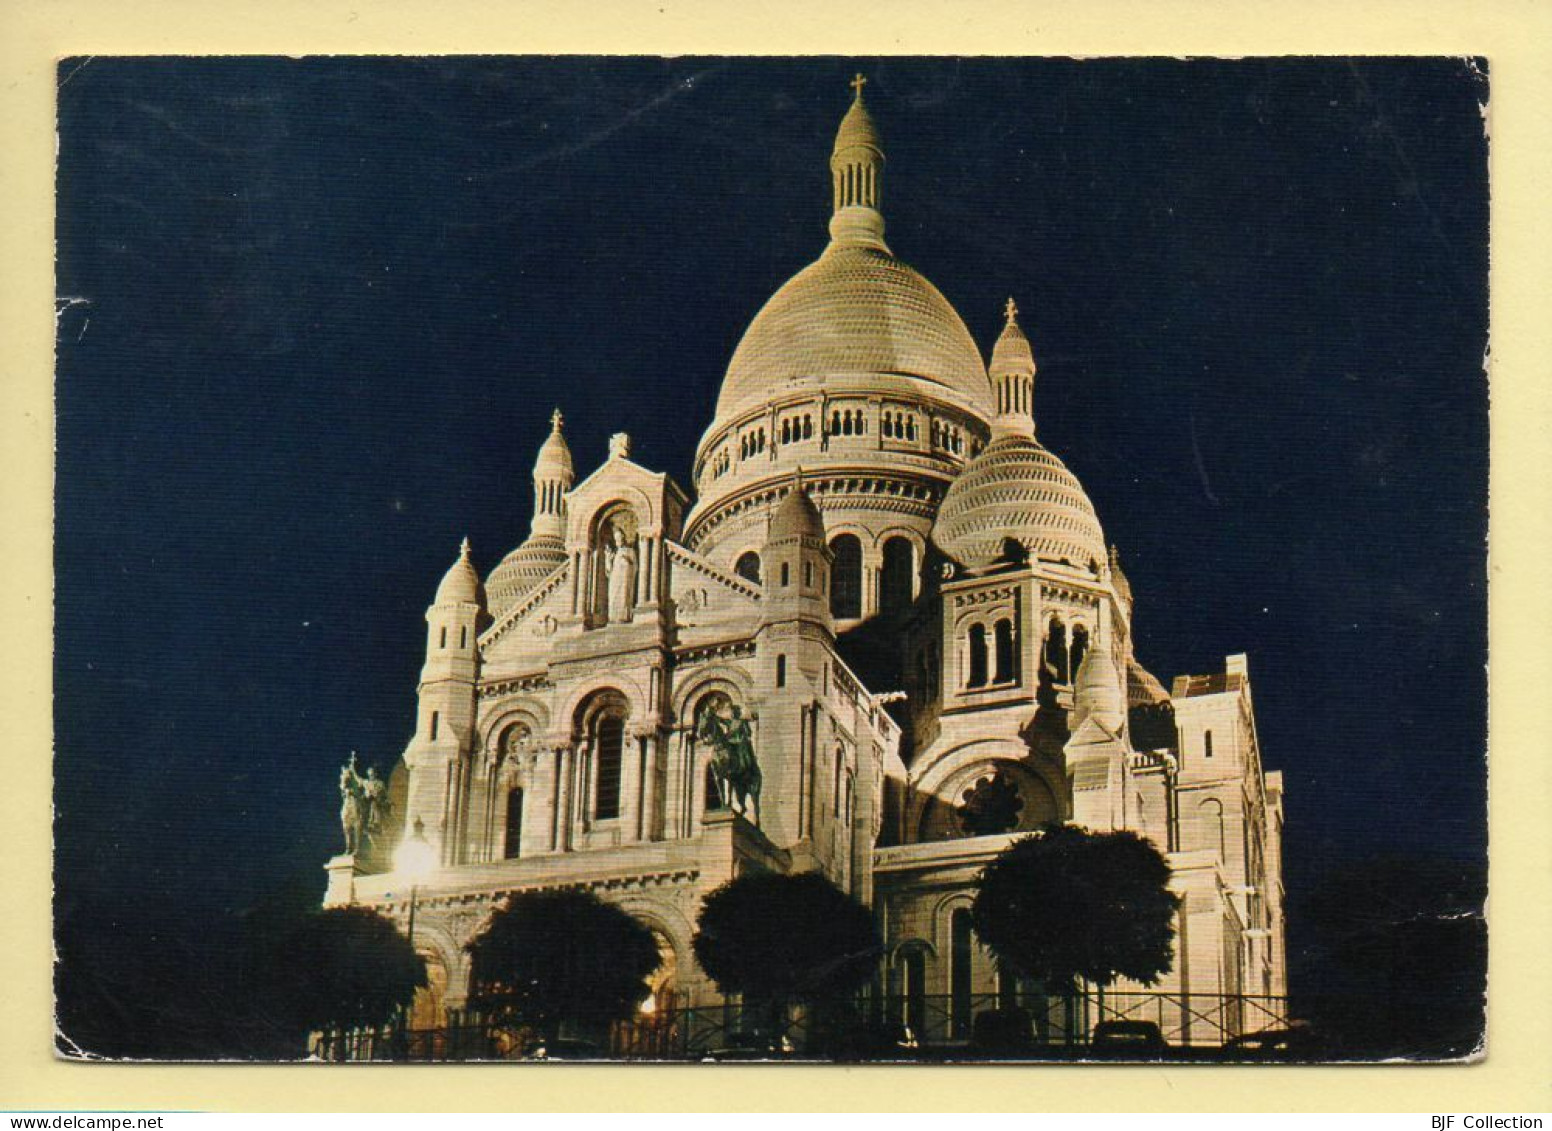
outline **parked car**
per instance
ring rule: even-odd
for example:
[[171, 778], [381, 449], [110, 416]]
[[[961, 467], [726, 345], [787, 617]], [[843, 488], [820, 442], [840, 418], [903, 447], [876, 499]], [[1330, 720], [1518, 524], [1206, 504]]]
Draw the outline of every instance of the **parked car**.
[[1128, 1059], [1148, 1059], [1160, 1057], [1169, 1050], [1157, 1024], [1149, 1021], [1135, 1020], [1106, 1020], [1096, 1025], [1091, 1036], [1090, 1053], [1096, 1057]]
[[703, 1062], [749, 1061], [778, 1060], [792, 1057], [795, 1053], [794, 1046], [785, 1035], [773, 1038], [758, 1030], [734, 1030], [727, 1034], [725, 1043], [721, 1046], [707, 1051], [702, 1058]]
[[554, 1040], [537, 1042], [524, 1053], [522, 1059], [530, 1061], [583, 1061], [607, 1059], [607, 1054], [603, 1048], [594, 1042], [572, 1038], [561, 1038]]
[[1315, 1032], [1305, 1026], [1290, 1026], [1241, 1035], [1226, 1042], [1220, 1051], [1220, 1058], [1232, 1061], [1295, 1061], [1320, 1059], [1329, 1051]]
[[970, 1048], [972, 1055], [1000, 1057], [1005, 1056], [1031, 1056], [1035, 1047], [1034, 1027], [1030, 1013], [1023, 1008], [1012, 1007], [987, 1010], [976, 1014], [973, 1020]]

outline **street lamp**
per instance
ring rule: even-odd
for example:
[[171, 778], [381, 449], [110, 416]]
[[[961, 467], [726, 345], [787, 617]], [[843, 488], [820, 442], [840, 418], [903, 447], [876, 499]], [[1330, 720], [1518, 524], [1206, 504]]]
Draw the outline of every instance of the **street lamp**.
[[[437, 864], [437, 852], [424, 838], [422, 821], [417, 815], [411, 835], [406, 837], [395, 852], [394, 861], [396, 873], [411, 882], [411, 896], [406, 939], [413, 953], [415, 921], [419, 883], [433, 873]], [[408, 1057], [408, 1014], [401, 1010], [401, 1021], [397, 1040], [404, 1042], [401, 1055]]]
[[426, 840], [423, 834], [423, 821], [417, 816], [411, 835], [404, 840], [395, 853], [395, 870], [401, 876], [409, 880], [411, 884], [411, 896], [407, 935], [407, 940], [413, 945], [415, 920], [419, 883], [434, 871], [437, 863], [436, 851]]

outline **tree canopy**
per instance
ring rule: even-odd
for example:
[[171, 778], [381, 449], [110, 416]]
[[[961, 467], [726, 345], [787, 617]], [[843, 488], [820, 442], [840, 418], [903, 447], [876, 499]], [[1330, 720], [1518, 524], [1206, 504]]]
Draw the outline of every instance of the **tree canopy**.
[[1057, 991], [1083, 979], [1104, 987], [1121, 975], [1150, 985], [1171, 968], [1176, 896], [1167, 889], [1171, 871], [1165, 858], [1146, 840], [1133, 832], [1092, 833], [1076, 826], [1057, 826], [1013, 843], [983, 870], [972, 909], [974, 931], [1001, 961]]
[[282, 997], [283, 1012], [310, 1031], [339, 1032], [388, 1024], [410, 1005], [417, 989], [428, 985], [425, 963], [392, 921], [370, 909], [355, 907], [325, 909], [311, 916], [278, 948], [279, 976], [272, 979], [273, 991]]
[[471, 997], [483, 1008], [554, 1038], [563, 1021], [603, 1021], [629, 1018], [650, 991], [649, 979], [660, 963], [660, 953], [652, 931], [624, 910], [582, 890], [522, 892], [511, 897], [467, 947], [472, 957]]
[[737, 877], [711, 892], [705, 900], [692, 946], [699, 963], [723, 991], [775, 1003], [819, 1000], [851, 992], [865, 983], [875, 970], [882, 944], [871, 911], [816, 872], [787, 875], [758, 872]]

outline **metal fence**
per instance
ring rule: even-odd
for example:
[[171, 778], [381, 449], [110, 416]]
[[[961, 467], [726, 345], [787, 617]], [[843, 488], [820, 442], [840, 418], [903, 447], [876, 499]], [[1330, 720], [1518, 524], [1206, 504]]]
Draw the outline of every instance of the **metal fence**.
[[1071, 995], [1005, 994], [872, 996], [793, 1009], [775, 1026], [767, 1010], [736, 1004], [661, 1009], [626, 1021], [584, 1020], [563, 1026], [563, 1041], [548, 1048], [533, 1030], [473, 1011], [454, 1011], [445, 1027], [431, 1029], [384, 1028], [315, 1036], [311, 1052], [317, 1059], [353, 1061], [495, 1061], [552, 1058], [654, 1061], [802, 1058], [827, 1059], [949, 1059], [993, 1053], [1052, 1058], [1084, 1054], [1101, 1022], [1149, 1022], [1171, 1049], [1183, 1052], [1216, 1049], [1239, 1036], [1289, 1027], [1286, 999], [1272, 996], [1090, 991]]

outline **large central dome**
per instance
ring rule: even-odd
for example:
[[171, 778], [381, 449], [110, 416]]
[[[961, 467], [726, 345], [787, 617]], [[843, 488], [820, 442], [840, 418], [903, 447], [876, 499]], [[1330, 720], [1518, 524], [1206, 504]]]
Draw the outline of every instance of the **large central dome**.
[[935, 286], [880, 245], [832, 244], [820, 259], [796, 275], [775, 294], [755, 318], [731, 360], [718, 404], [717, 419], [729, 420], [787, 393], [823, 387], [824, 391], [924, 396], [951, 404], [986, 419], [995, 413], [992, 393], [978, 349], [960, 317]]

